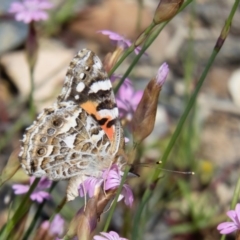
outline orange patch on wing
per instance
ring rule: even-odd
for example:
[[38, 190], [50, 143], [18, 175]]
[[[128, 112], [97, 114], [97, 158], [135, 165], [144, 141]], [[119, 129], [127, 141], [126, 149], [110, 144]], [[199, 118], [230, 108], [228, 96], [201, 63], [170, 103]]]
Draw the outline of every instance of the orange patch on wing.
[[[91, 115], [92, 113], [96, 118], [97, 120], [101, 120], [101, 116], [98, 113], [96, 109], [98, 104], [94, 102], [90, 101], [88, 101], [80, 105], [87, 113]], [[110, 140], [113, 140], [114, 132], [114, 126], [108, 127], [107, 128], [107, 123], [113, 119], [109, 116], [107, 117], [106, 118], [108, 119], [105, 124], [100, 127], [104, 130], [104, 131]]]
[[92, 114], [96, 116], [97, 114], [97, 109], [96, 111], [97, 103], [90, 101], [88, 101], [80, 105], [81, 107], [82, 108], [89, 114], [91, 115]]
[[114, 126], [110, 127], [110, 128], [106, 126], [108, 121], [107, 120], [106, 124], [103, 125], [102, 128], [105, 132], [110, 140], [113, 140], [114, 132]]

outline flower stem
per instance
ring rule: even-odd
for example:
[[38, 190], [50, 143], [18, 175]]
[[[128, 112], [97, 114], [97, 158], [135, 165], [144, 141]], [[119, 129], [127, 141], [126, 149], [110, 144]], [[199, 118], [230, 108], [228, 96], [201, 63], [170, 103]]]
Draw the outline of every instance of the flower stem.
[[53, 218], [54, 220], [55, 215], [59, 213], [62, 209], [66, 203], [67, 202], [67, 198], [65, 197], [64, 197], [61, 202], [56, 208], [54, 212], [51, 216], [49, 220], [49, 222], [52, 222]]
[[[165, 151], [161, 160], [163, 165], [165, 164], [172, 149], [181, 131], [185, 121], [196, 100], [196, 99], [204, 81], [209, 70], [212, 65], [224, 42], [228, 34], [232, 20], [233, 17], [238, 5], [240, 0], [236, 0], [231, 12], [222, 30], [210, 57], [206, 66], [197, 84], [196, 88], [189, 101], [186, 107], [182, 116], [181, 117], [173, 135], [170, 140]], [[144, 194], [137, 212], [134, 218], [134, 223], [133, 227], [132, 240], [136, 239], [140, 239], [138, 237], [138, 230], [139, 222], [141, 218], [141, 215], [146, 203], [147, 203], [151, 196], [153, 192], [154, 188], [149, 187], [145, 192]], [[161, 169], [156, 169], [152, 178], [151, 182], [155, 185], [157, 183]]]
[[107, 232], [108, 229], [114, 212], [117, 204], [118, 197], [120, 194], [122, 190], [123, 185], [127, 178], [129, 170], [131, 169], [129, 168], [131, 167], [127, 166], [124, 172], [124, 174], [121, 180], [121, 184], [119, 186], [115, 197], [112, 205], [107, 218], [106, 221], [103, 231], [103, 232]]
[[31, 205], [30, 196], [33, 191], [38, 184], [40, 180], [40, 178], [36, 178], [31, 186], [29, 190], [24, 197], [21, 203], [13, 216], [8, 222], [2, 230], [0, 234], [0, 239], [8, 239], [8, 237], [14, 227], [22, 218], [26, 212], [27, 212]]
[[[240, 194], [240, 178], [239, 178], [236, 185], [233, 196], [231, 204], [231, 208], [232, 210], [236, 208], [235, 207], [238, 201]], [[226, 235], [222, 235], [221, 240], [225, 240]]]
[[[122, 84], [127, 76], [128, 76], [136, 64], [144, 53], [153, 42], [158, 36], [163, 29], [168, 23], [171, 19], [158, 27], [156, 31], [151, 33], [151, 34], [147, 39], [144, 44], [141, 50], [137, 56], [135, 57], [133, 61], [128, 68], [118, 83], [114, 90], [114, 93], [118, 92], [119, 89]], [[182, 5], [178, 12], [178, 13], [188, 6], [193, 0], [188, 0]], [[151, 32], [152, 30], [156, 25], [152, 22], [148, 28], [146, 30], [147, 32]], [[123, 58], [121, 58], [117, 64], [111, 70], [109, 75], [110, 75], [116, 70], [121, 59]], [[133, 46], [132, 44], [131, 49]]]
[[[23, 240], [28, 240], [31, 233], [36, 224], [38, 219], [45, 204], [47, 200], [45, 199], [39, 206], [37, 210], [29, 227], [28, 226], [28, 230], [25, 233], [22, 239]], [[49, 190], [49, 193], [51, 193], [53, 189], [54, 189], [57, 184], [57, 182], [53, 182]]]
[[35, 108], [33, 96], [34, 94], [34, 67], [30, 67], [30, 87], [29, 102], [29, 114], [32, 120], [33, 119], [34, 119], [36, 113]]

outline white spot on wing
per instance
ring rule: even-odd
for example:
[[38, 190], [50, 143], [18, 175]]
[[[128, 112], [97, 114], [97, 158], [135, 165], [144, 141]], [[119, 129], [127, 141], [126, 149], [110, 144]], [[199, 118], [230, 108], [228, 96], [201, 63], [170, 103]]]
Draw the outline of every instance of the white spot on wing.
[[74, 147], [74, 143], [76, 136], [77, 135], [69, 135], [71, 136], [67, 136], [64, 140], [65, 144], [66, 142], [67, 147], [72, 148]]
[[99, 58], [96, 56], [93, 57], [94, 61], [94, 67], [98, 68], [96, 69], [101, 69], [103, 67], [101, 62]]
[[110, 109], [105, 109], [98, 111], [99, 114], [102, 118], [110, 116], [113, 118], [117, 118], [118, 116], [118, 108], [114, 107], [116, 108]]
[[79, 95], [76, 95], [75, 98], [77, 101], [79, 99]]
[[85, 87], [85, 84], [82, 82], [81, 82], [77, 85], [76, 90], [78, 92], [82, 92]]
[[87, 75], [84, 73], [80, 73], [80, 78], [83, 79], [85, 79], [83, 78]]
[[105, 79], [107, 80], [98, 81], [93, 83], [90, 88], [90, 90], [91, 88], [90, 93], [92, 92], [96, 93], [100, 90], [110, 90], [112, 87], [111, 83], [109, 79]]

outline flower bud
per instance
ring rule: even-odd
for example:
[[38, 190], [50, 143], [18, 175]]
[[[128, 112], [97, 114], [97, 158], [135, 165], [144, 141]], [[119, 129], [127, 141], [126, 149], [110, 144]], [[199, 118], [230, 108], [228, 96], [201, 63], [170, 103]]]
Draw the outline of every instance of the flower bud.
[[148, 84], [144, 91], [143, 96], [133, 116], [132, 122], [132, 126], [134, 141], [138, 143], [139, 143], [145, 139], [152, 131], [154, 127], [157, 107], [159, 94], [168, 74], [168, 66], [165, 62], [159, 69], [156, 77], [151, 80]]
[[109, 73], [112, 68], [117, 62], [124, 51], [124, 46], [120, 43], [119, 43], [116, 49], [113, 53], [108, 53], [105, 58], [104, 61], [103, 66], [104, 64], [104, 68], [107, 73]]
[[158, 24], [168, 20], [172, 18], [177, 12], [181, 6], [184, 0], [160, 0], [160, 1], [154, 15], [153, 22], [156, 24]]

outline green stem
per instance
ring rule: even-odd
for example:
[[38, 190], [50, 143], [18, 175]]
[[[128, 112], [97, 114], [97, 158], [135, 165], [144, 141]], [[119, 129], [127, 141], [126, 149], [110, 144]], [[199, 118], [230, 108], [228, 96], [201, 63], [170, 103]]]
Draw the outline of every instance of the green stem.
[[[38, 208], [28, 229], [25, 233], [22, 239], [23, 240], [28, 240], [31, 233], [36, 224], [39, 217], [45, 204], [47, 200], [44, 200], [38, 207]], [[50, 189], [49, 188], [49, 193], [51, 193], [53, 189], [54, 189], [57, 184], [57, 182], [53, 182]]]
[[236, 186], [234, 192], [233, 198], [231, 204], [231, 209], [235, 209], [235, 207], [239, 199], [240, 193], [240, 178], [239, 178]]
[[162, 30], [166, 25], [168, 23], [166, 23], [164, 24], [158, 28], [156, 32], [152, 33], [152, 35], [148, 37], [148, 38], [142, 48], [138, 55], [136, 56], [124, 74], [121, 78], [114, 90], [114, 93], [118, 92], [118, 91], [120, 87], [123, 83], [125, 79], [130, 73], [137, 63], [146, 50], [152, 43], [157, 37]]
[[125, 182], [127, 178], [129, 170], [131, 169], [129, 168], [131, 167], [127, 166], [124, 172], [124, 174], [121, 180], [121, 182], [120, 186], [119, 186], [115, 197], [113, 203], [111, 207], [107, 218], [106, 221], [103, 231], [103, 232], [107, 232], [108, 229], [114, 212], [117, 204], [118, 197], [120, 194], [122, 190], [123, 185]]
[[36, 113], [35, 111], [34, 98], [33, 100], [35, 86], [34, 85], [34, 67], [32, 67], [34, 66], [30, 67], [30, 87], [29, 102], [30, 109], [29, 112], [30, 110], [29, 114], [32, 120], [33, 119], [34, 119]]
[[[240, 194], [240, 178], [239, 178], [234, 191], [233, 198], [231, 204], [231, 210], [234, 210], [239, 198]], [[221, 240], [225, 240], [226, 236], [227, 235], [222, 235]]]
[[32, 192], [33, 192], [40, 180], [40, 178], [36, 178], [31, 186], [29, 190], [24, 197], [21, 203], [15, 213], [13, 217], [9, 221], [0, 234], [0, 239], [8, 239], [9, 234], [10, 234], [14, 227], [22, 218], [26, 212], [27, 212], [31, 205], [30, 196]]
[[[136, 64], [144, 53], [153, 42], [158, 36], [162, 30], [168, 23], [171, 19], [162, 24], [159, 28], [158, 26], [157, 30], [150, 35], [145, 42], [140, 52], [139, 53], [134, 59], [130, 66], [129, 66], [127, 70], [118, 83], [114, 90], [114, 93], [118, 92], [119, 89], [122, 84], [127, 76], [128, 76]], [[193, 0], [188, 0], [182, 5], [178, 12], [178, 13], [180, 12], [190, 4]], [[118, 64], [119, 62], [121, 63], [124, 59], [121, 58], [117, 63], [111, 70], [109, 74], [110, 75], [115, 71], [120, 64]], [[148, 33], [152, 31], [152, 29], [156, 26], [154, 22], [152, 22], [148, 28], [144, 31]], [[133, 46], [132, 44], [131, 48]], [[122, 60], [121, 62], [119, 61]]]
[[64, 197], [61, 202], [56, 208], [54, 212], [51, 216], [49, 220], [49, 222], [52, 222], [53, 218], [54, 220], [55, 215], [59, 213], [65, 205], [67, 201], [67, 199], [68, 198]]
[[22, 128], [22, 127], [24, 123], [23, 116], [20, 116], [18, 119], [11, 127], [2, 137], [1, 135], [0, 142], [0, 151], [5, 147], [12, 138], [15, 133]]
[[[121, 64], [126, 58], [129, 55], [133, 52], [135, 48], [135, 44], [132, 44], [124, 53], [118, 61], [109, 72], [108, 75], [111, 76]], [[146, 35], [150, 33], [152, 29], [156, 26], [156, 24], [152, 22], [143, 33], [144, 34]], [[139, 58], [141, 57], [144, 52], [145, 51], [139, 51], [142, 53]]]
[[[170, 140], [161, 160], [163, 165], [164, 166], [173, 147], [182, 129], [184, 123], [189, 113], [193, 106], [204, 81], [208, 72], [214, 61], [218, 53], [223, 45], [226, 38], [228, 34], [232, 19], [236, 10], [240, 0], [236, 0], [231, 12], [226, 22], [218, 39], [206, 66], [199, 80], [195, 90], [190, 99], [186, 107], [182, 116], [181, 117], [174, 133]], [[136, 239], [140, 239], [138, 237], [138, 230], [139, 222], [141, 218], [141, 215], [146, 203], [147, 203], [150, 198], [153, 191], [153, 189], [148, 188], [145, 192], [137, 212], [134, 218], [134, 220], [132, 240]], [[161, 171], [161, 169], [156, 169], [153, 176], [151, 181], [154, 183], [158, 180], [159, 175]]]
[[129, 55], [134, 51], [134, 47], [133, 45], [127, 49], [118, 61], [109, 72], [108, 75], [111, 76], [115, 71], [127, 57]]

